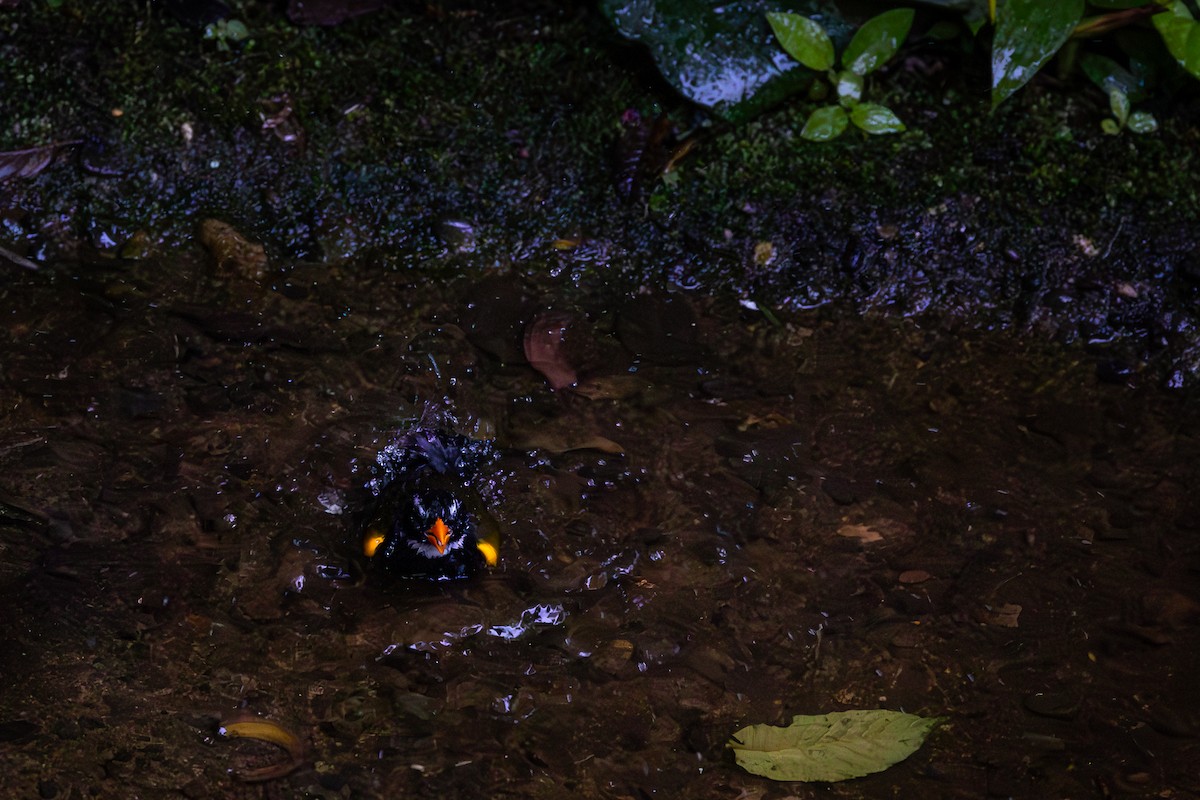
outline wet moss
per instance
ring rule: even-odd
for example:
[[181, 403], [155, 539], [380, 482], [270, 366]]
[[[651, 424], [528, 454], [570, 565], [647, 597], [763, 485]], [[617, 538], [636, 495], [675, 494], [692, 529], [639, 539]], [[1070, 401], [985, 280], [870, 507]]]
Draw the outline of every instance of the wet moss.
[[[553, 271], [566, 281], [621, 292], [641, 282], [679, 280], [786, 305], [844, 301], [861, 307], [986, 312], [989, 324], [1007, 324], [1045, 311], [1037, 274], [1014, 278], [1003, 254], [1040, 254], [1072, 265], [1060, 282], [1169, 279], [1197, 245], [1181, 227], [1200, 207], [1191, 175], [1196, 134], [1189, 105], [1156, 107], [1162, 130], [1154, 136], [1104, 136], [1098, 128], [1107, 106], [1098, 91], [1035, 82], [991, 114], [987, 109], [985, 64], [943, 46], [913, 49], [873, 78], [872, 94], [898, 111], [910, 130], [896, 137], [847, 136], [822, 146], [798, 139], [810, 104], [797, 100], [739, 128], [728, 127], [672, 98], [641, 52], [618, 40], [586, 6], [531, 2], [498, 10], [490, 5], [412, 12], [391, 9], [329, 28], [293, 26], [274, 4], [242, 3], [235, 10], [252, 35], [243, 43], [208, 38], [152, 5], [100, 9], [90, 4], [26, 3], [5, 15], [0, 77], [13, 121], [0, 132], [0, 150], [79, 138], [73, 157], [32, 180], [6, 184], [33, 252], [44, 258], [70, 249], [101, 221], [170, 245], [192, 240], [199, 217], [217, 216], [264, 240], [279, 259], [358, 259], [372, 268], [402, 269], [448, 251], [438, 235], [439, 220], [459, 219], [474, 227], [473, 267], [512, 265], [533, 275]], [[616, 195], [613, 149], [627, 107], [652, 115], [664, 109], [701, 143], [667, 178], [645, 184], [630, 203]], [[580, 236], [605, 242], [602, 259], [555, 252], [553, 239]], [[1101, 243], [1106, 263], [1078, 259], [1073, 236]], [[754, 247], [772, 242], [781, 258], [757, 264]], [[899, 251], [872, 231], [898, 225]], [[925, 287], [969, 286], [988, 301]], [[1079, 303], [1052, 311], [1076, 329]], [[1137, 241], [1161, 241], [1142, 268]], [[1165, 314], [1176, 295], [1171, 284], [1158, 310]], [[465, 261], [448, 260], [446, 274], [462, 272]]]

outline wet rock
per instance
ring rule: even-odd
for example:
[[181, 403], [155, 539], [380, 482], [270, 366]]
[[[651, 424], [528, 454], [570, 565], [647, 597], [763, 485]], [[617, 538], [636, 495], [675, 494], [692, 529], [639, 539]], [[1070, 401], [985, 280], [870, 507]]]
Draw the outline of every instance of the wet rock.
[[1200, 621], [1200, 603], [1177, 591], [1166, 589], [1154, 589], [1143, 594], [1140, 600], [1143, 621], [1148, 625], [1165, 628], [1169, 630], [1180, 630]]
[[227, 277], [237, 277], [258, 283], [266, 276], [268, 268], [268, 260], [263, 246], [248, 239], [229, 224], [215, 219], [207, 219], [200, 224], [200, 241], [210, 252], [215, 270], [220, 275]]
[[1078, 714], [1080, 707], [1080, 699], [1066, 692], [1039, 692], [1025, 696], [1023, 700], [1023, 707], [1035, 715], [1067, 721], [1073, 720]]
[[826, 476], [821, 482], [822, 491], [839, 505], [851, 505], [859, 500], [859, 494], [853, 482], [839, 476]]
[[442, 219], [437, 226], [437, 233], [439, 238], [451, 252], [468, 254], [475, 251], [477, 244], [477, 234], [475, 226], [471, 222], [460, 219]]

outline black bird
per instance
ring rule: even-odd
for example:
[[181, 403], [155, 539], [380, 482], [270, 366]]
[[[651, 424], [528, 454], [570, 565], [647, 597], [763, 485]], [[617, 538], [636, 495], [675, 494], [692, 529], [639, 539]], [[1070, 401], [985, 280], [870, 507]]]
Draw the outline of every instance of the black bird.
[[362, 553], [387, 574], [406, 579], [445, 580], [468, 578], [498, 561], [499, 529], [471, 484], [481, 466], [492, 460], [491, 444], [436, 430], [417, 430], [408, 432], [378, 456], [384, 474], [369, 485], [376, 496], [368, 506], [361, 532]]

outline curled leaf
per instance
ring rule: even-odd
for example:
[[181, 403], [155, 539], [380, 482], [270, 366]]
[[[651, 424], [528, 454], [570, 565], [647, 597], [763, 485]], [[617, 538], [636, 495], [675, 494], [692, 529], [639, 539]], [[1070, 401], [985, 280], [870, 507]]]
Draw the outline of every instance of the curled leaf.
[[36, 176], [52, 163], [55, 156], [60, 149], [79, 143], [79, 139], [31, 148], [4, 152], [0, 152], [0, 182], [12, 178], [31, 178]]
[[224, 737], [230, 739], [243, 738], [273, 744], [283, 749], [289, 758], [266, 766], [235, 771], [236, 777], [245, 782], [261, 782], [281, 778], [291, 773], [304, 763], [306, 752], [305, 744], [300, 738], [287, 729], [270, 720], [249, 716], [240, 716], [220, 726], [219, 733]]
[[[551, 311], [541, 314], [532, 320], [526, 328], [524, 339], [524, 353], [530, 365], [544, 376], [551, 388], [557, 391], [575, 384], [578, 378], [575, 367], [571, 362], [568, 343], [572, 330], [578, 327], [577, 319], [571, 314]], [[578, 336], [577, 329], [574, 335]]]
[[789, 726], [752, 725], [739, 730], [729, 742], [739, 766], [754, 774], [780, 781], [840, 781], [881, 771], [906, 758], [920, 748], [930, 731], [943, 718], [928, 718], [887, 710], [854, 710], [815, 716], [796, 715]]

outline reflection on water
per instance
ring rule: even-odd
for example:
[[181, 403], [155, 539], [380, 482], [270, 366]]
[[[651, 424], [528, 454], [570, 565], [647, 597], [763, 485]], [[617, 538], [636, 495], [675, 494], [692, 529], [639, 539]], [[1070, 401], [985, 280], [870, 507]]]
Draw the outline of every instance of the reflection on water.
[[[299, 300], [182, 260], [169, 269], [115, 264], [71, 283], [17, 275], [0, 348], [1, 405], [0, 586], [7, 609], [0, 667], [10, 686], [0, 723], [8, 783], [31, 795], [49, 780], [64, 793], [235, 793], [228, 751], [207, 745], [221, 716], [239, 710], [272, 718], [309, 740], [311, 761], [277, 784], [284, 795], [389, 797], [407, 795], [782, 797], [786, 793], [734, 768], [723, 744], [742, 725], [840, 709], [885, 707], [952, 718], [910, 762], [829, 794], [877, 796], [915, 785], [921, 794], [1003, 792], [1075, 797], [1102, 785], [1165, 791], [1191, 773], [1187, 745], [1200, 731], [1193, 680], [1199, 633], [1195, 410], [1178, 397], [1097, 381], [1083, 354], [920, 324], [818, 316], [769, 318], [753, 308], [685, 293], [593, 294], [496, 272], [451, 284], [369, 269], [313, 271], [312, 290]], [[351, 530], [379, 453], [414, 419], [431, 413], [474, 439], [485, 432], [497, 446], [481, 491], [503, 527], [499, 565], [482, 578], [447, 586], [388, 581], [362, 565]], [[526, 337], [528, 324], [564, 320], [551, 337]]]

